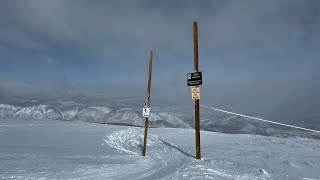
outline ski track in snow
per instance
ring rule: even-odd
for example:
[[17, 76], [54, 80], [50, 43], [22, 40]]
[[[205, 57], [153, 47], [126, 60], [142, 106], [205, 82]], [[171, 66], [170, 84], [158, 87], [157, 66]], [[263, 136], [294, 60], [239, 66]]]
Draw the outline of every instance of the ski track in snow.
[[[104, 140], [107, 145], [114, 148], [121, 153], [131, 156], [135, 156], [136, 164], [140, 164], [144, 163], [148, 166], [144, 168], [142, 167], [137, 169], [139, 176], [134, 178], [132, 175], [128, 175], [128, 178], [133, 179], [228, 179], [243, 180], [252, 179], [256, 180], [263, 179], [270, 179], [269, 175], [259, 176], [252, 174], [246, 174], [238, 175], [224, 170], [209, 168], [205, 167], [214, 167], [214, 165], [209, 163], [204, 160], [195, 160], [193, 156], [184, 152], [174, 145], [166, 140], [151, 133], [148, 134], [147, 147], [147, 153], [146, 157], [141, 156], [143, 141], [143, 129], [131, 128], [118, 131], [108, 134]], [[122, 168], [126, 169], [128, 168], [124, 167]]]
[[128, 129], [115, 132], [109, 135], [104, 139], [105, 143], [112, 147], [116, 149], [121, 153], [126, 153], [127, 155], [134, 156], [136, 161], [139, 166], [146, 166], [144, 167], [138, 168], [134, 174], [137, 174], [136, 178], [130, 175], [130, 179], [157, 179], [164, 175], [166, 176], [162, 178], [170, 178], [173, 173], [183, 166], [186, 162], [184, 158], [180, 158], [182, 156], [172, 150], [174, 149], [168, 147], [161, 142], [158, 137], [152, 134], [149, 134], [147, 144], [147, 153], [146, 157], [142, 157], [141, 154], [143, 138], [143, 130], [135, 128], [128, 128]]
[[16, 118], [8, 119], [3, 117], [0, 128], [0, 179], [138, 179], [224, 179], [247, 180], [290, 179], [319, 179], [319, 152], [320, 142], [317, 140], [301, 138], [280, 138], [249, 135], [233, 135], [202, 131], [202, 160], [197, 160], [193, 157], [194, 153], [194, 130], [190, 129], [158, 128], [152, 128], [148, 130], [147, 154], [144, 158], [141, 154], [144, 130], [143, 128], [86, 123], [45, 120], [27, 120]]

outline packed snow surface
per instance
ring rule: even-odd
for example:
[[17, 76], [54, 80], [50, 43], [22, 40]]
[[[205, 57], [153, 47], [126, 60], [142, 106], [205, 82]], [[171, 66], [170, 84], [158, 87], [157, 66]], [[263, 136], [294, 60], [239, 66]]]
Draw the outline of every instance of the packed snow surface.
[[[194, 140], [194, 130], [190, 129], [158, 128], [150, 128], [147, 147], [147, 156], [141, 156], [143, 137], [143, 128], [79, 122], [74, 122], [39, 119], [31, 119], [12, 117], [1, 117], [0, 122], [0, 179], [239, 179], [320, 179], [320, 141], [315, 139], [297, 138], [286, 138], [266, 137], [255, 135], [235, 135], [201, 131], [201, 145], [202, 159], [197, 161], [194, 157], [195, 153]], [[109, 112], [108, 108], [102, 111]], [[24, 109], [25, 114], [30, 112]]]

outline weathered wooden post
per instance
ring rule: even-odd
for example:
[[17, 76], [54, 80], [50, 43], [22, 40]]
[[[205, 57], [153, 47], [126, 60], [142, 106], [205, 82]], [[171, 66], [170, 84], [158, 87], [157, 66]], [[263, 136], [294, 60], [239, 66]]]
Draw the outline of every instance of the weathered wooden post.
[[202, 74], [199, 70], [198, 57], [198, 23], [194, 21], [193, 25], [194, 31], [194, 73], [189, 73], [187, 77], [188, 86], [191, 86], [192, 94], [192, 99], [194, 100], [195, 110], [195, 131], [196, 149], [196, 159], [201, 159], [200, 137], [200, 113], [199, 108], [200, 90], [200, 86], [198, 86], [202, 84]]
[[150, 112], [150, 96], [151, 88], [152, 70], [152, 63], [153, 53], [151, 49], [149, 59], [149, 67], [148, 82], [147, 93], [147, 97], [143, 110], [143, 115], [145, 118], [145, 123], [144, 128], [145, 126], [144, 139], [144, 143], [142, 155], [145, 156], [146, 152], [147, 139], [148, 131], [148, 120]]

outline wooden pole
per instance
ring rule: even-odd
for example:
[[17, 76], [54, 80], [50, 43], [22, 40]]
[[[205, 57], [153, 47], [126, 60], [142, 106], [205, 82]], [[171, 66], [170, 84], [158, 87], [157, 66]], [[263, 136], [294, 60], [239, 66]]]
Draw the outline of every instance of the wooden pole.
[[[196, 159], [201, 159], [200, 139], [200, 117], [199, 104], [199, 100], [195, 100], [195, 128], [196, 146]], [[193, 24], [194, 34], [194, 71], [197, 72], [199, 71], [198, 58], [198, 22], [195, 21]]]
[[[148, 80], [147, 97], [145, 105], [146, 107], [150, 107], [150, 97], [151, 87], [152, 71], [152, 63], [153, 53], [151, 49], [149, 59], [149, 69]], [[148, 133], [148, 118], [145, 118], [145, 123], [144, 127], [145, 125], [144, 139], [144, 143], [142, 155], [145, 156], [146, 152], [147, 137]]]

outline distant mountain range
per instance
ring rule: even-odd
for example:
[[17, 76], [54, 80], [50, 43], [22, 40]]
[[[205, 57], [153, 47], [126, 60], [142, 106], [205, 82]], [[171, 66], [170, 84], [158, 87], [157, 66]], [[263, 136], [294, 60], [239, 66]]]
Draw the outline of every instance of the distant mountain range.
[[[21, 117], [28, 117], [44, 119], [64, 120], [69, 121], [81, 121], [97, 123], [103, 123], [118, 124], [138, 126], [143, 126], [144, 122], [144, 118], [142, 116], [142, 108], [137, 107], [133, 107], [129, 105], [117, 104], [109, 105], [109, 107], [101, 106], [93, 106], [71, 102], [56, 102], [58, 103], [43, 104], [39, 104], [22, 106], [5, 104], [0, 104], [0, 116]], [[164, 110], [158, 107], [154, 107], [152, 110], [152, 114], [150, 118], [150, 123], [151, 127], [175, 127], [190, 128], [191, 126], [189, 123], [185, 122], [182, 118], [177, 116], [178, 114], [171, 113]]]
[[[71, 121], [82, 121], [95, 123], [140, 126], [144, 126], [144, 119], [142, 116], [143, 99], [125, 98], [121, 99], [113, 99], [106, 102], [92, 101], [81, 102], [81, 103], [70, 101], [52, 101], [42, 102], [34, 100], [25, 101], [20, 105], [0, 104], [0, 116], [19, 117], [30, 117], [34, 118], [47, 119]], [[255, 134], [267, 136], [289, 137], [296, 136], [320, 139], [320, 135], [316, 133], [311, 133], [303, 131], [261, 122], [252, 121], [245, 118], [229, 115], [201, 109], [201, 129], [211, 131], [233, 134]], [[194, 123], [193, 106], [182, 106], [173, 102], [167, 101], [155, 100], [154, 104], [151, 108], [150, 123], [150, 127], [186, 128], [194, 128]]]

